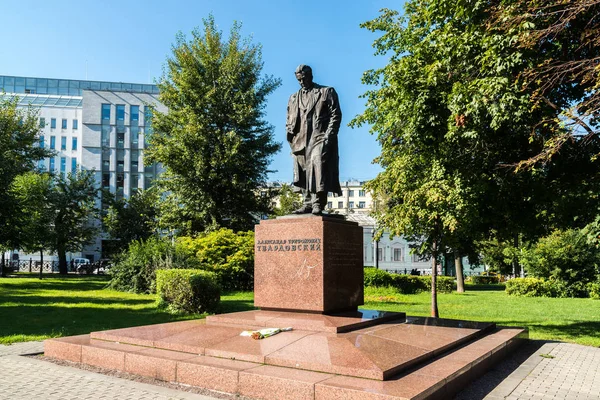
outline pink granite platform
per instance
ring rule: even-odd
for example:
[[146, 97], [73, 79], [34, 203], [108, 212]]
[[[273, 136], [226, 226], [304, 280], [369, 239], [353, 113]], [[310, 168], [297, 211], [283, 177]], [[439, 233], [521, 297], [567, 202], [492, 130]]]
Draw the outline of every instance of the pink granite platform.
[[221, 326], [203, 321], [188, 321], [98, 332], [86, 335], [46, 340], [44, 355], [174, 382], [263, 399], [423, 399], [446, 398], [507, 354], [528, 333], [522, 329], [496, 329], [493, 324], [481, 324], [456, 321], [409, 318], [407, 323], [390, 322], [339, 334], [320, 331], [296, 330], [260, 340], [239, 336], [241, 326], [230, 324]]

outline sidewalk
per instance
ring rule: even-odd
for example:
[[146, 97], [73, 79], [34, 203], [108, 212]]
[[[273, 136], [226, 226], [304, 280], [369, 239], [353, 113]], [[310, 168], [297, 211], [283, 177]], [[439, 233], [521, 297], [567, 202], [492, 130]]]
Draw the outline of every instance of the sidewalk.
[[[456, 396], [456, 400], [530, 400], [600, 400], [600, 348], [589, 347], [566, 343], [543, 343], [531, 341], [521, 351], [497, 366]], [[128, 400], [154, 399], [167, 400], [213, 400], [217, 398], [105, 375], [67, 366], [58, 365], [35, 358], [20, 356], [24, 354], [42, 353], [43, 342], [27, 342], [8, 346], [0, 346], [0, 400], [66, 399], [79, 400], [85, 399]]]

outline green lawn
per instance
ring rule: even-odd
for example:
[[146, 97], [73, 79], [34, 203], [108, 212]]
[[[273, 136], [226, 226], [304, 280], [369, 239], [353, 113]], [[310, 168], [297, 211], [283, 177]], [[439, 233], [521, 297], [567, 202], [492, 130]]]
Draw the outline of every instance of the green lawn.
[[[21, 276], [17, 278], [0, 278], [0, 343], [6, 344], [20, 341], [39, 340], [51, 337], [75, 335], [100, 330], [159, 323], [201, 317], [201, 315], [183, 316], [172, 315], [155, 307], [155, 295], [141, 295], [105, 289], [109, 278], [105, 276], [75, 276], [61, 277], [47, 275], [40, 281], [35, 274], [30, 276]], [[238, 299], [239, 295], [223, 296], [223, 311], [252, 309], [252, 300]]]
[[[138, 295], [105, 289], [108, 279], [103, 276], [85, 276], [53, 277], [49, 275], [41, 281], [36, 277], [0, 278], [0, 343], [8, 343], [87, 333], [93, 331], [203, 317], [198, 315], [184, 317], [170, 314], [155, 307], [155, 295]], [[587, 299], [560, 299], [511, 297], [504, 294], [502, 286], [467, 286], [467, 293], [439, 294], [439, 315], [445, 318], [492, 321], [500, 325], [529, 327], [531, 338], [536, 339], [567, 341], [600, 347], [600, 301]], [[364, 308], [381, 310], [402, 311], [413, 316], [428, 316], [430, 307], [430, 294], [402, 295], [391, 289], [366, 288]], [[253, 295], [250, 291], [222, 295], [221, 312], [231, 312], [253, 309]]]

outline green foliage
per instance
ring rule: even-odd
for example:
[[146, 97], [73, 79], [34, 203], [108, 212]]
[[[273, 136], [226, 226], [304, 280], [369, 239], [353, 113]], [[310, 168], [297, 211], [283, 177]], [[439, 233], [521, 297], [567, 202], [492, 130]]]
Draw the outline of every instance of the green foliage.
[[114, 289], [122, 291], [128, 291], [138, 293], [154, 293], [156, 290], [156, 272], [158, 269], [185, 268], [197, 268], [198, 264], [195, 258], [191, 257], [184, 251], [173, 245], [169, 240], [156, 237], [153, 236], [146, 240], [132, 241], [127, 250], [116, 257], [114, 265], [110, 270], [111, 280], [110, 286]]
[[192, 269], [183, 270], [179, 269], [171, 269], [169, 270], [158, 270], [156, 273], [156, 288], [157, 294], [162, 302], [166, 303], [171, 310], [176, 312], [195, 313], [215, 312], [219, 304], [220, 298], [220, 287], [217, 282], [215, 273], [200, 270]]
[[595, 281], [600, 271], [600, 253], [598, 249], [588, 242], [588, 238], [583, 230], [555, 231], [550, 235], [541, 239], [530, 248], [522, 253], [521, 261], [530, 276], [541, 278], [554, 279], [557, 290], [569, 297], [580, 297], [585, 291], [585, 285], [590, 282]]
[[133, 240], [146, 240], [155, 233], [156, 229], [158, 191], [153, 187], [147, 190], [140, 190], [135, 192], [129, 199], [113, 200], [103, 220], [106, 232], [114, 239], [118, 239], [118, 250], [125, 249]]
[[274, 211], [274, 216], [283, 216], [291, 214], [295, 210], [299, 209], [302, 205], [302, 200], [301, 196], [299, 192], [295, 192], [292, 186], [288, 184], [283, 184], [278, 192], [279, 202], [279, 206]]
[[194, 257], [199, 264], [199, 268], [216, 273], [219, 283], [224, 290], [252, 290], [254, 282], [254, 231], [236, 233], [230, 229], [223, 229], [200, 235], [196, 237], [181, 237], [177, 239], [178, 247], [189, 255]]
[[598, 300], [600, 300], [600, 277], [597, 281], [588, 283], [588, 285], [587, 289], [589, 293], [590, 298]]
[[553, 279], [527, 278], [516, 278], [506, 281], [506, 293], [510, 295], [530, 297], [547, 297], [570, 298], [584, 298], [590, 296], [590, 289], [596, 289], [591, 283], [576, 282], [568, 284], [564, 281]]
[[550, 283], [544, 279], [532, 278], [515, 278], [507, 281], [506, 284], [505, 290], [508, 295], [530, 297], [555, 297]]
[[498, 276], [475, 275], [474, 275], [467, 278], [467, 281], [471, 283], [476, 285], [497, 284], [499, 283], [499, 279]]
[[[413, 294], [431, 290], [431, 276], [418, 276], [398, 274], [392, 274], [385, 271], [373, 268], [364, 268], [364, 282], [365, 287], [392, 287], [396, 289], [401, 293], [406, 294]], [[454, 285], [454, 277], [439, 276], [436, 280], [436, 287], [438, 292], [447, 293], [452, 292]]]
[[39, 138], [38, 110], [32, 107], [24, 108], [17, 107], [18, 99], [14, 98], [10, 99], [0, 98], [0, 242], [0, 249], [20, 248], [19, 240], [25, 237], [19, 230], [21, 224], [19, 220], [18, 201], [15, 197], [15, 193], [11, 191], [16, 177], [25, 173], [35, 171], [35, 162], [53, 154], [49, 149], [41, 148], [37, 145]]
[[164, 190], [171, 193], [163, 210], [169, 212], [163, 217], [175, 222], [182, 233], [193, 234], [224, 227], [240, 230], [252, 229], [256, 216], [269, 213], [271, 199], [259, 195], [259, 188], [266, 186], [269, 160], [281, 147], [273, 138], [273, 127], [264, 118], [267, 97], [280, 85], [280, 80], [267, 76], [261, 77], [263, 65], [260, 45], [256, 45], [241, 37], [239, 23], [234, 23], [226, 40], [219, 31], [213, 17], [209, 16], [204, 22], [203, 28], [193, 30], [191, 40], [178, 33], [172, 56], [168, 59], [164, 74], [158, 84], [160, 91], [159, 99], [169, 109], [168, 113], [155, 112], [152, 121], [154, 132], [149, 139], [149, 148], [145, 151], [149, 162], [160, 162], [166, 168], [159, 183]]

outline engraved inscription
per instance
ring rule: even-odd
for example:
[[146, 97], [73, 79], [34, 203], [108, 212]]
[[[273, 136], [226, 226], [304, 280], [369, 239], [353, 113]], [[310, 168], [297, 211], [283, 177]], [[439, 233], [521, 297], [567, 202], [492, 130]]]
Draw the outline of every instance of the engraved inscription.
[[282, 251], [280, 252], [301, 251], [321, 251], [321, 238], [309, 238], [307, 239], [292, 239], [262, 240], [258, 240], [256, 243], [256, 252], [275, 252]]

